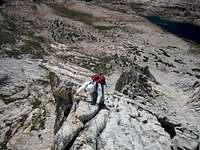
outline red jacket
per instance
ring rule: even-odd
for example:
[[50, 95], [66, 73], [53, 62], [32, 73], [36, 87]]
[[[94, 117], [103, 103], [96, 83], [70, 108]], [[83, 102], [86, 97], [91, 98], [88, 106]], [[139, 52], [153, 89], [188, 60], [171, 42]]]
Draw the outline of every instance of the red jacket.
[[102, 83], [100, 84], [105, 83], [105, 77], [101, 75], [94, 75], [90, 78], [97, 83]]

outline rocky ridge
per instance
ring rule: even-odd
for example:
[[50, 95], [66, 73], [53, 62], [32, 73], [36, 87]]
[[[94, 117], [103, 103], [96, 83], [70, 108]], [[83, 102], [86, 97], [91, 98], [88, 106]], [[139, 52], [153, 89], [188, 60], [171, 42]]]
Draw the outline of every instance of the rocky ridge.
[[[1, 39], [0, 76], [0, 149], [59, 149], [142, 149], [186, 149], [197, 150], [200, 146], [199, 137], [200, 133], [199, 102], [199, 47], [195, 45], [191, 48], [191, 43], [185, 41], [154, 26], [143, 18], [136, 15], [113, 10], [115, 2], [111, 5], [113, 9], [103, 8], [94, 4], [81, 1], [68, 1], [61, 5], [56, 2], [44, 1], [12, 1], [12, 6], [4, 8], [1, 12], [1, 30], [0, 35]], [[81, 83], [88, 79], [93, 73], [104, 72], [107, 78], [108, 86], [105, 95], [105, 101], [106, 107], [101, 108], [91, 105], [89, 95], [74, 96], [74, 92]]]

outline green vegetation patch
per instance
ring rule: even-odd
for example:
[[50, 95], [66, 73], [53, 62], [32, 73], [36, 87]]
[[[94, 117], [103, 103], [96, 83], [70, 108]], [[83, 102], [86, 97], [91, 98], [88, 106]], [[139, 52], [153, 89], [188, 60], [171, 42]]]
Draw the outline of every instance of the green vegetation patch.
[[33, 109], [38, 108], [40, 107], [38, 106], [40, 106], [42, 102], [37, 98], [34, 98], [32, 102], [31, 103]]
[[38, 113], [34, 113], [32, 117], [32, 123], [31, 130], [34, 130], [45, 129], [45, 125], [46, 117], [45, 119], [46, 115], [46, 111], [45, 110], [43, 111], [39, 111]]
[[5, 142], [1, 143], [0, 144], [0, 150], [7, 150], [8, 148], [7, 147], [7, 143], [3, 143]]
[[106, 57], [98, 59], [100, 60], [100, 63], [95, 65], [93, 71], [97, 73], [109, 74], [112, 69], [113, 65], [112, 67], [111, 60], [113, 60], [113, 57], [112, 56], [108, 56]]
[[95, 57], [95, 58], [91, 56], [85, 57], [77, 57], [69, 55], [70, 56], [60, 56], [61, 59], [78, 65], [82, 67], [90, 70], [96, 73], [108, 74], [112, 71], [112, 67], [111, 60], [113, 60], [113, 57], [112, 56], [108, 56], [101, 58], [99, 58]]
[[47, 42], [47, 39], [40, 35], [37, 35], [36, 37], [35, 32], [31, 31], [30, 31], [26, 33], [27, 38], [28, 37], [33, 41], [34, 41], [38, 42], [43, 43]]
[[44, 50], [41, 45], [41, 43], [36, 41], [30, 40], [26, 40], [24, 45], [22, 46], [20, 52], [19, 50], [19, 54], [32, 54], [33, 56], [33, 58], [44, 58], [42, 57], [46, 54]]
[[91, 14], [89, 14], [82, 12], [70, 9], [66, 7], [55, 5], [50, 5], [52, 9], [53, 8], [54, 9], [56, 14], [60, 16], [66, 17], [74, 20], [77, 21], [83, 22], [83, 23], [91, 26], [101, 31], [108, 30], [115, 28], [117, 26], [106, 26], [102, 25], [98, 26], [93, 25], [93, 22], [98, 21], [102, 18], [99, 18], [95, 17]]
[[17, 43], [16, 42], [14, 35], [8, 31], [3, 31], [1, 27], [0, 28], [0, 45], [4, 44], [8, 44], [6, 43], [11, 44]]
[[15, 37], [17, 30], [18, 32], [17, 26], [15, 22], [16, 17], [15, 19], [13, 16], [9, 16], [5, 14], [1, 9], [0, 12], [0, 13], [3, 18], [3, 21], [0, 22], [0, 45], [5, 44], [15, 44], [16, 42]]
[[93, 16], [93, 15], [85, 13], [78, 11], [72, 10], [62, 6], [54, 5], [50, 5], [55, 11], [57, 14], [58, 15], [72, 19], [76, 21], [80, 21], [88, 25], [92, 25], [93, 21], [97, 20], [98, 19]]
[[[5, 13], [2, 11], [0, 11], [0, 13], [3, 17], [3, 20], [4, 21], [0, 22], [0, 46], [4, 44], [9, 44], [3, 47], [0, 55], [4, 55], [5, 54], [10, 57], [20, 58], [18, 57], [21, 55], [26, 54], [30, 54], [34, 57], [32, 58], [43, 58], [44, 55], [46, 55], [44, 48], [42, 47], [42, 43], [44, 47], [47, 40], [44, 37], [40, 36], [35, 36], [34, 29], [34, 22], [30, 21], [32, 20], [27, 20], [24, 18], [20, 18], [19, 16], [9, 15]], [[15, 44], [20, 40], [25, 43], [25, 44], [19, 47], [18, 48]], [[28, 40], [24, 40], [20, 37], [25, 36]], [[7, 47], [11, 48], [11, 50], [7, 50]], [[24, 23], [29, 24], [25, 26], [24, 27]], [[31, 27], [30, 29], [28, 28]]]
[[105, 30], [110, 30], [116, 27], [117, 26], [94, 26], [96, 29], [104, 31]]
[[199, 55], [200, 53], [200, 44], [192, 43], [191, 42], [191, 46], [189, 52], [190, 53], [194, 55]]

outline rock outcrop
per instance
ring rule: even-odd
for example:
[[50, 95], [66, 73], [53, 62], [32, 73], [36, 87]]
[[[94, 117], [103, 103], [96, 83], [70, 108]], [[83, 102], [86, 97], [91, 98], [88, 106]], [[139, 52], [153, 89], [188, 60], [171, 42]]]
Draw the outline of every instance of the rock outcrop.
[[[62, 125], [59, 131], [56, 133], [55, 138], [54, 149], [93, 149], [130, 149], [134, 148], [139, 149], [149, 149], [153, 148], [162, 149], [168, 149], [172, 146], [172, 142], [168, 134], [164, 130], [159, 123], [156, 117], [142, 109], [138, 111], [136, 106], [127, 103], [126, 98], [120, 97], [115, 94], [105, 98], [107, 98], [105, 103], [109, 102], [112, 107], [105, 109], [101, 109], [99, 112], [99, 108], [93, 105], [88, 102], [90, 100], [79, 99], [81, 100], [77, 107], [75, 112], [71, 112]], [[152, 136], [152, 140], [157, 140], [156, 143], [147, 142], [146, 139], [151, 133], [147, 133], [152, 131]], [[155, 131], [157, 134], [153, 134]]]
[[50, 87], [49, 80], [45, 77], [48, 76], [48, 72], [39, 67], [39, 62], [29, 59], [25, 60], [21, 60], [10, 58], [11, 59], [6, 58], [2, 59], [2, 57], [0, 63], [1, 69], [0, 73], [2, 79], [0, 92], [1, 110], [1, 117], [0, 121], [1, 129], [0, 135], [1, 133], [0, 149], [7, 149], [5, 148], [14, 149], [36, 149], [40, 147], [44, 149], [48, 147], [47, 145], [51, 145], [51, 141], [53, 140], [53, 126], [55, 121], [54, 117], [55, 117], [54, 113], [55, 109], [53, 102], [53, 98]]
[[195, 82], [193, 86], [193, 94], [191, 98], [191, 101], [188, 103], [192, 104], [193, 108], [194, 106], [195, 111], [199, 112], [200, 110], [200, 86], [199, 82]]
[[[158, 94], [160, 91], [155, 90], [151, 85], [157, 83], [154, 76], [149, 71], [141, 71], [145, 69], [144, 68], [137, 66], [136, 66], [123, 72], [120, 77], [116, 85], [116, 86], [123, 85], [120, 88], [116, 87], [116, 90], [122, 92], [129, 97], [135, 99], [135, 102], [128, 100], [129, 103], [134, 104], [139, 106], [143, 109], [154, 115], [165, 131], [169, 134], [171, 139], [172, 139], [171, 146], [172, 147], [176, 149], [198, 149], [199, 145], [199, 141], [198, 143], [199, 137], [199, 127], [189, 126], [185, 125], [190, 123], [193, 124], [189, 120], [185, 120], [186, 122], [178, 120], [174, 120], [173, 115], [166, 113], [162, 110], [156, 111], [155, 107], [161, 107], [156, 100], [164, 101], [162, 100], [155, 98], [161, 94]], [[197, 89], [193, 93], [192, 98], [193, 98], [191, 102], [187, 102], [192, 104], [193, 110], [197, 111], [198, 109], [198, 100], [199, 92], [198, 90], [199, 84], [197, 81], [192, 87]], [[143, 97], [147, 99], [141, 103], [137, 103], [138, 99], [138, 95]], [[147, 83], [153, 79], [154, 83], [152, 82], [149, 86]], [[193, 117], [194, 114], [189, 114], [187, 115]], [[141, 78], [142, 78], [143, 76], [143, 80], [137, 80]], [[139, 92], [135, 90], [136, 89], [140, 90], [139, 91]], [[151, 105], [153, 101], [154, 105]], [[174, 116], [178, 117], [178, 114]], [[196, 121], [193, 120], [195, 124]], [[147, 92], [150, 91], [151, 93]], [[151, 103], [150, 105], [148, 104]], [[178, 124], [176, 123], [179, 122]]]
[[149, 71], [148, 66], [147, 66], [143, 68], [139, 66], [135, 65], [128, 70], [124, 71], [121, 75], [116, 84], [115, 90], [116, 90], [123, 93], [123, 94], [127, 95], [132, 98], [134, 98], [137, 96], [141, 96], [145, 97], [150, 96], [150, 97], [154, 95], [152, 93], [153, 91], [151, 87], [148, 83], [148, 80], [156, 83], [156, 81], [154, 77]]
[[[191, 42], [177, 37], [149, 23], [142, 15], [179, 16], [171, 18], [176, 20], [185, 21], [181, 16], [185, 16], [190, 23], [198, 24], [199, 8], [196, 2], [194, 6], [188, 5], [190, 1], [168, 1], [156, 0], [152, 1], [120, 0], [102, 1], [96, 0], [91, 1], [51, 0], [8, 0], [1, 6], [0, 15], [0, 149], [5, 150], [36, 150], [40, 149], [45, 150], [53, 149], [58, 150], [102, 150], [106, 149], [115, 150], [120, 149], [135, 150], [180, 150], [198, 150], [200, 146], [200, 126], [199, 107], [200, 89], [199, 46]], [[92, 105], [90, 95], [86, 93], [74, 95], [76, 90], [84, 81], [89, 80], [91, 75], [102, 72], [105, 76], [108, 86], [105, 90], [105, 106]]]
[[56, 104], [56, 118], [54, 128], [54, 133], [57, 133], [58, 131], [69, 114], [73, 103], [73, 95], [74, 91], [73, 86], [75, 84], [68, 82], [69, 83], [61, 82], [61, 81], [57, 75], [56, 77], [56, 74], [52, 72], [50, 72], [50, 82], [52, 91]]

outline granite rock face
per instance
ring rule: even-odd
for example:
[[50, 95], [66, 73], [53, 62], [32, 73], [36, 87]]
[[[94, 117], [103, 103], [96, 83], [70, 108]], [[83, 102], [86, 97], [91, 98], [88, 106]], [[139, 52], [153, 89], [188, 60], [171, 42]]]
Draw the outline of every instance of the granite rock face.
[[154, 77], [149, 71], [147, 66], [143, 68], [139, 66], [135, 65], [128, 70], [123, 72], [118, 80], [116, 84], [115, 90], [121, 92], [126, 95], [129, 95], [129, 97], [134, 98], [138, 96], [149, 97], [153, 96], [152, 93], [153, 92], [151, 87], [148, 83], [148, 80], [156, 83], [156, 81]]
[[[155, 98], [160, 94], [155, 94], [161, 92], [156, 90], [150, 85], [155, 84], [157, 84], [155, 82], [148, 85], [147, 83], [153, 79], [155, 79], [155, 78], [148, 70], [148, 74], [144, 73], [142, 75], [141, 70], [145, 69], [141, 67], [139, 71], [134, 68], [139, 68], [137, 65], [136, 67], [126, 70], [128, 71], [123, 72], [118, 81], [117, 82], [116, 86], [118, 85], [122, 85], [121, 89], [116, 87], [116, 90], [122, 92], [126, 95], [131, 98], [135, 98], [135, 102], [129, 102], [137, 105], [136, 101], [138, 101], [138, 96], [146, 97], [146, 101], [141, 103], [142, 104], [143, 104], [142, 108], [144, 108], [156, 117], [157, 120], [168, 134], [169, 134], [172, 140], [171, 145], [172, 143], [171, 148], [178, 149], [198, 149], [199, 145], [199, 130], [197, 126], [196, 127], [192, 127], [192, 123], [195, 123], [197, 121], [189, 122], [187, 120], [186, 124], [181, 121], [179, 120], [174, 121], [174, 116], [169, 114], [162, 110], [157, 111], [156, 112], [154, 107], [161, 107], [163, 106], [159, 106], [158, 101], [156, 103]], [[188, 108], [193, 110], [194, 111], [198, 110], [197, 100], [198, 95], [196, 95], [198, 90], [199, 89], [196, 89], [196, 90], [193, 95], [193, 98], [191, 103], [193, 108]], [[150, 78], [146, 77], [145, 82], [143, 81], [145, 80], [138, 80], [141, 76], [148, 76], [150, 73], [151, 77], [151, 78]], [[152, 92], [154, 96], [147, 97], [146, 95], [150, 95], [148, 91], [150, 91]], [[188, 117], [194, 117], [192, 116], [196, 114], [191, 114], [187, 113]], [[138, 92], [134, 90], [136, 89], [134, 88], [139, 89], [140, 93], [138, 95]], [[195, 86], [197, 88], [199, 83], [195, 83], [193, 87]], [[147, 103], [153, 103], [151, 102], [155, 102], [155, 104], [151, 106], [152, 105]], [[128, 89], [127, 92], [123, 92], [125, 90], [123, 89]], [[172, 106], [176, 109], [177, 105]], [[187, 126], [187, 124], [189, 124], [190, 122], [191, 126]], [[160, 99], [160, 101], [164, 101], [166, 100]], [[126, 81], [124, 83], [124, 85], [122, 81]], [[190, 107], [189, 103], [187, 107]], [[136, 86], [138, 85], [138, 82], [140, 86]], [[150, 89], [147, 91], [148, 90], [146, 88]]]
[[[193, 2], [194, 6], [188, 5], [191, 1], [163, 1], [159, 0], [149, 1], [124, 0], [120, 1], [113, 0], [109, 1], [99, 0], [94, 1], [46, 0], [37, 1], [9, 0], [1, 5], [0, 18], [0, 149], [23, 150], [48, 150], [52, 149], [59, 150], [81, 150], [116, 150], [121, 149], [134, 150], [180, 150], [198, 150], [200, 146], [200, 104], [199, 106], [200, 92], [199, 46], [166, 32], [151, 24], [144, 18], [137, 15], [160, 15], [165, 17], [180, 16], [173, 18], [185, 22], [182, 16], [187, 16], [188, 20], [196, 24], [199, 13], [197, 1]], [[101, 73], [105, 75], [108, 86], [105, 90], [105, 106], [92, 105], [90, 95], [84, 92], [79, 95], [75, 95], [75, 90], [95, 73]]]
[[191, 101], [188, 103], [192, 104], [192, 106], [196, 109], [194, 110], [199, 112], [200, 108], [199, 110], [200, 105], [198, 104], [200, 104], [199, 99], [200, 101], [200, 94], [199, 96], [200, 93], [199, 82], [196, 82], [193, 86], [193, 94], [191, 98]]
[[11, 149], [27, 149], [47, 148], [47, 145], [50, 144], [53, 139], [53, 125], [55, 121], [55, 114], [54, 116], [55, 107], [52, 102], [53, 98], [49, 81], [46, 77], [48, 74], [46, 71], [39, 67], [40, 62], [36, 62], [30, 59], [25, 60], [21, 60], [10, 58], [2, 58], [0, 63], [1, 69], [1, 74], [2, 78], [0, 94], [1, 106], [1, 149], [6, 149], [7, 147]]
[[[85, 99], [79, 98], [80, 101], [77, 106], [75, 111], [71, 111], [69, 115], [65, 121], [64, 121], [62, 126], [56, 134], [55, 137], [54, 149], [134, 149], [149, 149], [153, 148], [160, 149], [170, 149], [173, 145], [172, 141], [169, 134], [162, 128], [155, 115], [151, 114], [147, 111], [143, 110], [140, 106], [135, 105], [128, 102], [129, 99], [121, 95], [115, 94], [110, 95], [106, 97], [105, 103], [112, 107], [102, 108], [99, 111], [99, 107], [91, 105], [91, 99]], [[152, 141], [151, 141], [147, 140], [150, 134]], [[152, 142], [155, 140], [157, 142]]]

